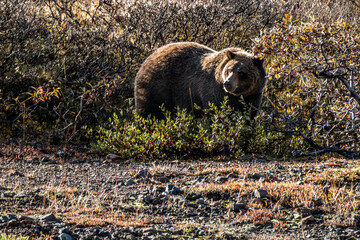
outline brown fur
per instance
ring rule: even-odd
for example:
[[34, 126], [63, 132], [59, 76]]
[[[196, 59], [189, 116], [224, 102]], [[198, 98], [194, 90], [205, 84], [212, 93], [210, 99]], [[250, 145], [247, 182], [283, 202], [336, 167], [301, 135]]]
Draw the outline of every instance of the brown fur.
[[255, 57], [239, 48], [228, 48], [218, 52], [197, 43], [187, 42], [175, 43], [166, 45], [158, 49], [144, 61], [135, 79], [135, 104], [137, 112], [142, 116], [151, 115], [160, 118], [163, 116], [159, 108], [163, 103], [166, 109], [173, 110], [177, 107], [186, 109], [191, 112], [195, 103], [202, 108], [207, 108], [210, 102], [218, 106], [220, 105], [226, 95], [229, 96], [229, 105], [238, 110], [242, 110], [242, 106], [239, 102], [239, 97], [244, 95], [244, 100], [252, 105], [252, 118], [255, 116], [262, 99], [264, 87], [266, 83], [265, 76], [265, 71], [262, 65], [262, 60]]

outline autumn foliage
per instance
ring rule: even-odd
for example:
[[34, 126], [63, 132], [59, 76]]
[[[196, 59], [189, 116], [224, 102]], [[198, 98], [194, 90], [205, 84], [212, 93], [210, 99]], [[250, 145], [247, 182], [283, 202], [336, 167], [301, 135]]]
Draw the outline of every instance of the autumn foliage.
[[[261, 152], [263, 148], [268, 150], [267, 154], [283, 155], [313, 155], [335, 152], [349, 158], [360, 157], [359, 135], [360, 123], [359, 109], [360, 105], [359, 88], [360, 65], [359, 56], [360, 40], [358, 20], [360, 11], [357, 1], [267, 1], [249, 0], [234, 4], [232, 0], [186, 1], [114, 1], [56, 0], [40, 1], [22, 0], [10, 1], [0, 1], [0, 127], [2, 139], [15, 139], [27, 142], [34, 141], [58, 143], [62, 141], [87, 141], [104, 138], [109, 132], [132, 125], [130, 121], [139, 121], [132, 117], [132, 110], [127, 103], [133, 96], [133, 81], [140, 64], [156, 48], [170, 42], [195, 41], [215, 49], [237, 46], [264, 57], [269, 80], [261, 112], [255, 125], [257, 130], [251, 139], [258, 139], [256, 147], [240, 144], [242, 150]], [[124, 118], [121, 126], [112, 126], [108, 119], [115, 114]], [[114, 149], [112, 144], [101, 149]]]

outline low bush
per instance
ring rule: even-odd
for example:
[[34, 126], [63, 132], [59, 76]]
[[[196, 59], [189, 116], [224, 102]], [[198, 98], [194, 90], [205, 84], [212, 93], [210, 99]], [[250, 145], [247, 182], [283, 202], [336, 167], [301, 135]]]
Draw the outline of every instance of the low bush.
[[[266, 145], [252, 144], [248, 147], [263, 148], [279, 155], [289, 153], [291, 149], [285, 150], [281, 145], [291, 138], [300, 145], [291, 150], [302, 149], [296, 155], [313, 155], [334, 152], [350, 158], [359, 157], [359, 47], [359, 5], [354, 1], [262, 1], [258, 0], [234, 1], [230, 0], [192, 1], [158, 1], [101, 1], [57, 0], [43, 1], [21, 0], [0, 0], [0, 137], [2, 141], [12, 138], [29, 142], [58, 143], [62, 141], [88, 141], [98, 136], [86, 134], [83, 126], [87, 125], [88, 129], [95, 129], [99, 126], [106, 126], [108, 118], [115, 113], [121, 120], [121, 113], [133, 116], [127, 103], [133, 96], [133, 79], [140, 65], [155, 48], [171, 42], [195, 41], [217, 50], [232, 46], [237, 46], [264, 56], [269, 79], [263, 104], [263, 111], [258, 120], [264, 133], [255, 141]], [[215, 146], [213, 151], [234, 152], [230, 141], [227, 151]], [[224, 129], [233, 129], [232, 123], [222, 123]], [[143, 119], [157, 125], [159, 121]], [[172, 131], [166, 122], [163, 127]], [[136, 116], [126, 120], [137, 121]], [[186, 115], [181, 122], [192, 117]], [[205, 142], [203, 146], [202, 153], [206, 152]], [[132, 128], [132, 121], [125, 124]], [[247, 147], [247, 151], [259, 151]]]
[[91, 129], [87, 128], [88, 133], [93, 134], [93, 130], [98, 138], [97, 143], [93, 144], [92, 148], [98, 152], [109, 153], [115, 153], [124, 159], [143, 160], [181, 158], [179, 159], [196, 158], [211, 158], [215, 157], [226, 158], [238, 158], [248, 153], [278, 157], [291, 154], [292, 147], [301, 147], [301, 140], [297, 137], [275, 132], [269, 132], [264, 129], [264, 123], [265, 119], [263, 113], [256, 121], [251, 123], [249, 118], [249, 114], [235, 111], [227, 105], [226, 99], [220, 108], [210, 104], [208, 109], [203, 110], [202, 117], [196, 118], [191, 114], [179, 109], [176, 114], [172, 114], [163, 108], [165, 119], [147, 118], [140, 117], [132, 108], [132, 104], [124, 111], [113, 115], [109, 122], [96, 129]]
[[[355, 158], [360, 157], [360, 146], [359, 142], [360, 132], [360, 63], [359, 59], [360, 41], [359, 28], [353, 26], [342, 20], [332, 23], [325, 24], [318, 21], [300, 22], [285, 14], [284, 20], [276, 26], [264, 32], [257, 40], [257, 44], [254, 45], [254, 52], [266, 55], [269, 80], [264, 105], [272, 119], [272, 130], [302, 137], [307, 144], [307, 148], [297, 153], [297, 155], [315, 155], [330, 152], [335, 152], [349, 158]], [[314, 151], [310, 153], [305, 153], [310, 150]]]

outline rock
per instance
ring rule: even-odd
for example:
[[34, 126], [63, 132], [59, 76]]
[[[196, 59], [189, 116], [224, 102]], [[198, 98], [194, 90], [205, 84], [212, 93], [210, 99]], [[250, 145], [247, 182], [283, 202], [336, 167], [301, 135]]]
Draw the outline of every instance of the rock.
[[60, 157], [64, 157], [65, 156], [65, 152], [62, 150], [60, 150], [57, 152], [57, 156]]
[[[64, 223], [55, 223], [54, 226], [56, 228], [63, 228], [67, 225]], [[59, 234], [63, 233], [61, 231], [63, 230], [60, 230]], [[67, 233], [69, 232], [64, 232]]]
[[70, 235], [66, 233], [61, 233], [58, 237], [59, 240], [74, 240], [74, 238]]
[[151, 197], [147, 195], [148, 196], [144, 196], [143, 198], [143, 202], [150, 204], [152, 201]]
[[55, 222], [59, 220], [55, 217], [55, 215], [51, 213], [46, 215], [45, 215], [41, 218], [40, 219], [45, 222]]
[[219, 176], [215, 178], [215, 182], [218, 183], [223, 183], [227, 181], [228, 181], [228, 177], [220, 176]]
[[268, 160], [264, 159], [258, 158], [260, 159], [255, 159], [254, 162], [257, 163], [266, 163], [267, 161]]
[[157, 230], [153, 228], [150, 227], [148, 228], [143, 229], [143, 235], [149, 237], [147, 236], [152, 236], [157, 234]]
[[241, 209], [245, 209], [246, 205], [247, 204], [241, 203], [231, 203], [230, 208], [231, 211], [236, 212], [240, 212]]
[[97, 234], [98, 236], [105, 237], [111, 237], [111, 232], [101, 229]]
[[19, 223], [17, 219], [11, 219], [11, 220], [7, 222], [7, 226], [10, 227], [16, 226], [20, 224]]
[[0, 214], [0, 222], [3, 223], [7, 222], [9, 219], [5, 216], [1, 216]]
[[168, 194], [178, 195], [176, 194], [181, 194], [183, 191], [171, 184], [168, 184], [165, 190], [165, 192], [170, 193]]
[[18, 171], [13, 171], [15, 172], [11, 172], [9, 175], [11, 176], [15, 176], [24, 177], [24, 173], [23, 175], [22, 173]]
[[252, 178], [256, 180], [260, 180], [260, 178], [265, 178], [265, 175], [264, 175], [257, 173], [253, 173], [251, 177]]
[[360, 214], [356, 213], [352, 213], [351, 215], [351, 219], [353, 223], [357, 226], [360, 226]]
[[260, 189], [256, 189], [254, 192], [254, 196], [257, 198], [263, 198], [267, 197], [268, 193], [266, 190]]
[[307, 216], [309, 217], [302, 218], [299, 223], [299, 226], [302, 226], [314, 223], [315, 221], [316, 223], [316, 219], [312, 216]]
[[302, 216], [308, 216], [313, 214], [313, 211], [311, 209], [303, 208], [303, 210], [302, 208], [300, 212]]
[[7, 220], [17, 220], [17, 216], [14, 214], [9, 214], [5, 216], [9, 219]]
[[170, 181], [169, 178], [165, 177], [161, 177], [157, 179], [159, 180], [157, 181], [160, 181], [162, 183], [168, 183]]
[[231, 178], [239, 178], [239, 175], [235, 173], [231, 173], [226, 177]]
[[108, 154], [106, 157], [106, 159], [108, 159], [112, 161], [122, 160], [120, 159], [122, 158], [118, 155], [114, 154]]
[[294, 213], [293, 216], [294, 219], [300, 219], [301, 217], [301, 215], [296, 213]]
[[197, 200], [198, 199], [202, 197], [202, 196], [197, 194], [191, 193], [193, 194], [186, 195], [185, 199], [191, 201]]
[[21, 199], [26, 197], [27, 196], [23, 193], [18, 193], [20, 194], [16, 194], [14, 197], [14, 198]]
[[21, 222], [26, 223], [33, 223], [35, 220], [32, 218], [28, 216], [24, 215], [20, 215], [18, 218]]
[[205, 204], [205, 200], [202, 198], [200, 198], [196, 200], [196, 203], [199, 204], [203, 204], [204, 205]]
[[2, 199], [3, 198], [8, 198], [12, 196], [8, 194], [10, 193], [4, 192], [2, 193], [1, 194]]
[[40, 161], [40, 163], [47, 163], [52, 164], [57, 163], [48, 157], [43, 157]]
[[112, 233], [111, 234], [110, 239], [119, 239], [118, 235], [114, 232]]
[[152, 189], [153, 194], [154, 193], [161, 193], [165, 191], [165, 188], [164, 187], [156, 186]]
[[131, 234], [127, 234], [125, 238], [125, 239], [130, 240], [137, 240], [138, 239], [135, 235]]
[[143, 169], [141, 170], [137, 173], [135, 177], [138, 178], [148, 178], [152, 176], [147, 169]]
[[136, 182], [132, 179], [128, 179], [130, 180], [126, 181], [124, 185], [126, 186], [130, 186], [136, 184]]
[[[59, 234], [61, 235], [61, 234], [65, 233], [69, 235], [73, 235], [73, 233], [69, 228], [65, 227], [63, 227], [63, 228], [59, 230]], [[55, 223], [54, 226], [56, 225]]]

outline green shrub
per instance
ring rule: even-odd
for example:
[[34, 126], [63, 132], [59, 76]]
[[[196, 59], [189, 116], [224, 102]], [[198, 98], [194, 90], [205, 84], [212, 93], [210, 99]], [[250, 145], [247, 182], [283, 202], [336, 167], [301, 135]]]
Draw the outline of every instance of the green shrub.
[[[147, 118], [140, 117], [130, 106], [128, 111], [121, 111], [120, 114], [114, 114], [107, 123], [95, 130], [98, 137], [97, 143], [92, 145], [94, 150], [106, 153], [115, 153], [124, 159], [143, 160], [161, 159], [180, 158], [184, 159], [191, 158], [209, 158], [217, 156], [222, 156], [226, 158], [239, 158], [246, 152], [262, 155], [284, 156], [291, 153], [291, 147], [295, 146], [299, 147], [299, 141], [292, 136], [286, 136], [280, 133], [276, 133], [266, 132], [259, 117], [256, 122], [250, 123], [248, 114], [235, 111], [227, 105], [226, 99], [220, 108], [210, 104], [208, 109], [203, 110], [202, 116], [197, 118], [183, 110], [178, 110], [175, 114], [171, 114], [168, 110], [162, 109], [165, 115], [165, 119]], [[88, 133], [93, 134], [93, 130], [88, 128]]]

